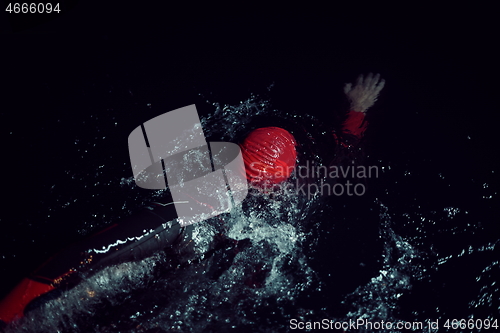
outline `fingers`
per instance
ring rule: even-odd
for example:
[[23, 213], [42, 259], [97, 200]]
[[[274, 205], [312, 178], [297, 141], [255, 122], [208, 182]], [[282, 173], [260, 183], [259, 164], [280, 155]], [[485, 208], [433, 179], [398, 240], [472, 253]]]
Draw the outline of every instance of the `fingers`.
[[363, 75], [359, 75], [356, 81], [356, 86], [362, 86], [363, 84], [363, 79], [364, 79]]
[[374, 89], [375, 93], [376, 94], [378, 95], [385, 85], [385, 81], [383, 78]]
[[383, 88], [385, 84], [385, 80], [380, 80], [380, 75], [378, 72], [374, 77], [372, 73], [369, 73], [364, 82], [363, 86], [369, 90], [375, 92], [373, 93], [378, 94]]
[[351, 91], [352, 88], [352, 84], [350, 83], [346, 83], [344, 87], [344, 93], [347, 94]]
[[366, 78], [364, 82], [363, 81], [363, 86], [371, 90], [375, 90], [376, 86], [380, 79], [380, 74], [377, 73], [374, 77], [372, 73], [369, 73]]
[[377, 73], [372, 79], [369, 83], [369, 87], [371, 90], [375, 90], [375, 88], [380, 78], [380, 74]]
[[365, 88], [370, 89], [372, 88], [373, 76], [372, 72], [371, 74], [370, 72], [367, 76], [363, 85]]

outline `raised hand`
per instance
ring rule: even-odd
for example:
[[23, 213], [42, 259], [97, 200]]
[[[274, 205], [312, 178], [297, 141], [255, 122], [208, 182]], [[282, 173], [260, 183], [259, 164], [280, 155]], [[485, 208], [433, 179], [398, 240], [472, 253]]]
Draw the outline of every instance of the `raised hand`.
[[359, 112], [366, 112], [369, 107], [373, 106], [377, 99], [378, 95], [383, 88], [385, 84], [385, 80], [380, 80], [380, 74], [376, 74], [374, 77], [372, 73], [369, 73], [365, 79], [362, 74], [358, 76], [355, 86], [353, 88], [351, 83], [347, 83], [344, 87], [344, 92], [350, 102], [351, 110]]

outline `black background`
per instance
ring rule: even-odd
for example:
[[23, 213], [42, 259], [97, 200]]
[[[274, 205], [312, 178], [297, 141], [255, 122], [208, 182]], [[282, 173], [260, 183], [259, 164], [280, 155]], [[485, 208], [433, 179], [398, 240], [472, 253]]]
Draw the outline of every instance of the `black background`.
[[[10, 14], [1, 10], [0, 88], [2, 197], [0, 219], [0, 295], [5, 294], [18, 280], [60, 247], [82, 237], [78, 232], [90, 217], [83, 213], [87, 205], [91, 213], [126, 199], [125, 194], [104, 192], [100, 198], [92, 198], [66, 213], [48, 212], [47, 208], [70, 201], [80, 187], [66, 184], [67, 170], [93, 178], [93, 169], [101, 160], [116, 166], [116, 180], [129, 176], [127, 138], [131, 130], [146, 120], [173, 109], [195, 103], [202, 114], [212, 110], [204, 101], [234, 104], [249, 97], [250, 93], [267, 94], [279, 109], [312, 114], [328, 122], [332, 110], [343, 107], [342, 86], [361, 73], [380, 72], [388, 83], [370, 117], [370, 143], [379, 159], [397, 165], [410, 164], [414, 170], [431, 165], [444, 172], [456, 186], [451, 197], [442, 198], [442, 193], [428, 189], [429, 207], [434, 200], [463, 207], [485, 205], [483, 220], [491, 220], [494, 204], [470, 197], [471, 192], [485, 182], [496, 189], [499, 169], [497, 134], [498, 56], [496, 38], [498, 28], [491, 7], [468, 6], [436, 7], [404, 3], [396, 6], [356, 5], [260, 5], [253, 3], [216, 6], [210, 3], [163, 6], [141, 2], [113, 3], [63, 2], [61, 14]], [[92, 142], [97, 135], [109, 136], [84, 159], [75, 148], [75, 139]], [[401, 203], [415, 191], [409, 187], [401, 190]], [[114, 116], [121, 126], [100, 123], [95, 117], [109, 121]]]

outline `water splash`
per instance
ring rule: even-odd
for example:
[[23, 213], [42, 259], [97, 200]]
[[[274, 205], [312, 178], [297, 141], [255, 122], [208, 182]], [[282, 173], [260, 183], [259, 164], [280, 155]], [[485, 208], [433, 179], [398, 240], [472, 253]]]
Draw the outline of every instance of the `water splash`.
[[[230, 213], [193, 225], [191, 240], [186, 241], [185, 247], [136, 262], [106, 268], [71, 290], [29, 314], [17, 324], [9, 327], [6, 332], [118, 332], [122, 331], [139, 332], [192, 331], [221, 332], [236, 328], [253, 332], [272, 332], [287, 331], [289, 319], [296, 318], [306, 321], [321, 317], [337, 321], [362, 318], [373, 322], [385, 320], [406, 322], [400, 312], [401, 300], [415, 288], [416, 284], [431, 285], [434, 276], [456, 260], [460, 265], [468, 258], [494, 253], [498, 248], [498, 240], [465, 245], [457, 249], [439, 245], [440, 240], [482, 232], [477, 223], [471, 223], [467, 209], [446, 204], [440, 211], [423, 212], [413, 207], [401, 217], [394, 212], [396, 204], [377, 204], [381, 212], [379, 235], [383, 242], [383, 251], [380, 255], [381, 267], [370, 280], [347, 295], [342, 302], [348, 309], [344, 314], [333, 315], [330, 309], [320, 309], [297, 303], [300, 297], [314, 289], [318, 290], [330, 282], [317, 280], [318, 272], [310, 268], [311, 257], [304, 254], [307, 237], [311, 235], [304, 227], [310, 216], [322, 208], [317, 198], [308, 201], [295, 195], [260, 193], [252, 190], [243, 207], [236, 207]], [[200, 120], [206, 135], [222, 141], [235, 141], [256, 116], [264, 115], [307, 124], [312, 128], [317, 120], [310, 116], [290, 114], [272, 109], [271, 103], [253, 95], [236, 106], [213, 104], [215, 111]], [[497, 277], [500, 267], [498, 260], [487, 259], [475, 276], [478, 291], [469, 302], [469, 319], [481, 310], [490, 318], [499, 310]], [[138, 192], [132, 177], [122, 179], [120, 187], [137, 205], [157, 200], [164, 195], [164, 191]], [[129, 206], [120, 204], [116, 208], [122, 216], [130, 212]], [[109, 176], [105, 168], [98, 168], [99, 177]], [[436, 318], [426, 318], [432, 320], [444, 318], [436, 305]], [[416, 170], [406, 170], [403, 177], [410, 177]], [[313, 153], [311, 159], [320, 159], [319, 154]], [[394, 173], [390, 166], [384, 173]], [[308, 136], [315, 131], [311, 129], [304, 136]]]

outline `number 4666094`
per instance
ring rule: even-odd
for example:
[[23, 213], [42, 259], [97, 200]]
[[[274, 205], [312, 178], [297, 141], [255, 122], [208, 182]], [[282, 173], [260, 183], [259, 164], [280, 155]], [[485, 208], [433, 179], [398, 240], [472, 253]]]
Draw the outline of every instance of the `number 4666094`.
[[54, 5], [51, 3], [8, 3], [6, 10], [7, 12], [12, 13], [50, 13], [55, 12], [60, 13], [59, 2]]

